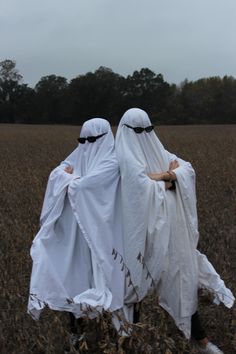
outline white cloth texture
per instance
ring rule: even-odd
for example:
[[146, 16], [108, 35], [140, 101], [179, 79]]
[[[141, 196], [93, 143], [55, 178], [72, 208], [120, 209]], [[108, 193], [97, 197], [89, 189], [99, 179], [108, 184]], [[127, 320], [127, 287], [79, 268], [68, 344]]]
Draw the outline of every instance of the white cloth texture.
[[[89, 312], [91, 317], [96, 316], [96, 311], [106, 310], [115, 311], [123, 306], [124, 290], [124, 273], [118, 260], [114, 260], [112, 253], [114, 249], [123, 255], [123, 247], [120, 201], [120, 180], [119, 169], [115, 151], [113, 134], [109, 122], [101, 118], [93, 118], [83, 124], [80, 137], [96, 136], [107, 133], [92, 143], [79, 144], [77, 148], [56, 168], [50, 174], [46, 191], [40, 219], [41, 227], [33, 242], [31, 249], [31, 255], [33, 263], [30, 286], [30, 293], [28, 305], [28, 311], [35, 320], [39, 318], [41, 310], [47, 305], [52, 309], [62, 311], [70, 311], [77, 317], [84, 316], [87, 309], [94, 309]], [[72, 174], [66, 173], [65, 168], [71, 165], [74, 169]]]
[[[127, 111], [120, 121], [116, 135], [116, 153], [120, 165], [121, 181], [121, 202], [123, 214], [124, 254], [124, 260], [130, 272], [132, 284], [126, 288], [125, 304], [128, 306], [133, 303], [140, 301], [145, 297], [150, 289], [154, 287], [159, 297], [160, 304], [174, 319], [178, 327], [184, 332], [185, 336], [189, 339], [191, 332], [191, 316], [196, 312], [198, 304], [198, 288], [203, 287], [217, 294], [217, 299], [221, 301], [228, 307], [233, 306], [234, 298], [230, 290], [226, 288], [224, 283], [204, 255], [196, 250], [199, 237], [195, 185], [195, 173], [190, 163], [183, 160], [168, 152], [164, 147], [153, 130], [149, 134], [145, 131], [139, 134], [124, 124], [134, 127], [149, 127], [151, 123], [147, 113], [140, 109], [134, 108]], [[174, 170], [177, 177], [176, 191], [165, 190], [164, 182], [151, 180], [147, 174], [164, 172], [169, 170], [169, 165], [172, 160], [177, 160], [180, 166]]]

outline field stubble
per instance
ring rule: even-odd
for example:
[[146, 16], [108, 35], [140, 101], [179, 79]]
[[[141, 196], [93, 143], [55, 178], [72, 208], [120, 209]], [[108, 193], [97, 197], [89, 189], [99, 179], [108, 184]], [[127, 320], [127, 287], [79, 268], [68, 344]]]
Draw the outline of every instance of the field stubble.
[[[0, 233], [1, 237], [0, 264], [1, 309], [0, 350], [2, 354], [44, 353], [57, 354], [63, 353], [64, 344], [68, 345], [67, 326], [68, 320], [66, 314], [45, 310], [39, 322], [34, 321], [26, 314], [31, 266], [29, 252], [32, 240], [37, 232], [39, 217], [48, 176], [50, 172], [76, 145], [76, 139], [79, 134], [79, 127], [69, 126], [46, 126], [0, 125], [0, 163], [1, 167], [0, 180], [1, 189], [0, 198]], [[236, 294], [235, 276], [236, 272], [235, 204], [236, 126], [225, 126], [163, 126], [156, 129], [161, 140], [167, 149], [193, 164], [197, 175], [197, 189], [200, 238], [199, 249], [207, 255], [228, 286]], [[93, 330], [91, 323], [87, 324], [88, 337], [81, 351], [89, 353], [194, 353], [175, 327], [172, 321], [158, 306], [154, 298], [150, 296], [145, 301], [142, 307], [141, 326], [135, 328], [133, 336], [129, 339], [119, 339], [117, 348], [116, 342], [118, 339], [112, 330], [108, 320], [100, 319]], [[219, 345], [226, 354], [236, 353], [236, 307], [230, 310], [225, 309], [222, 305], [216, 306], [211, 303], [209, 297], [201, 295], [199, 309], [205, 326], [210, 338]], [[70, 352], [75, 352], [71, 347]]]

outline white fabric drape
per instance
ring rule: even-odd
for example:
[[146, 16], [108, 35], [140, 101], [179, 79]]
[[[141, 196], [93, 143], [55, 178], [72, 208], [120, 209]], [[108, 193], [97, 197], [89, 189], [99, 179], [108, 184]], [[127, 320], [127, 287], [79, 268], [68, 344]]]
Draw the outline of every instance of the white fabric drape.
[[[197, 309], [197, 291], [201, 286], [213, 291], [224, 304], [230, 308], [233, 304], [234, 298], [230, 290], [226, 288], [223, 282], [208, 261], [206, 257], [196, 250], [199, 235], [197, 218], [195, 184], [195, 173], [190, 163], [184, 161], [165, 150], [154, 131], [147, 133], [136, 134], [132, 129], [125, 126], [127, 124], [133, 127], [146, 127], [151, 125], [148, 115], [140, 109], [130, 109], [125, 113], [120, 122], [116, 136], [116, 150], [121, 172], [121, 195], [122, 201], [125, 262], [131, 273], [132, 286], [127, 287], [125, 301], [127, 305], [141, 300], [145, 297], [153, 282], [160, 299], [160, 304], [170, 313], [178, 326], [188, 338], [191, 330], [191, 316]], [[146, 174], [168, 171], [171, 161], [176, 159], [179, 163], [179, 167], [175, 169], [177, 178], [176, 191], [165, 190], [164, 183], [151, 180]]]
[[[52, 171], [49, 178], [41, 215], [41, 227], [32, 244], [31, 251], [33, 266], [31, 278], [28, 311], [34, 318], [38, 318], [46, 303], [51, 309], [70, 311], [77, 317], [83, 315], [83, 310], [90, 306], [99, 310], [103, 309], [113, 311], [122, 307], [124, 294], [124, 275], [119, 262], [115, 261], [112, 255], [113, 248], [122, 255], [123, 247], [119, 193], [120, 183], [119, 170], [114, 148], [114, 138], [109, 124], [105, 119], [95, 118], [84, 123], [80, 133], [81, 137], [104, 135], [93, 143], [80, 144], [59, 166]], [[73, 166], [74, 170], [71, 175], [63, 170], [68, 166]]]

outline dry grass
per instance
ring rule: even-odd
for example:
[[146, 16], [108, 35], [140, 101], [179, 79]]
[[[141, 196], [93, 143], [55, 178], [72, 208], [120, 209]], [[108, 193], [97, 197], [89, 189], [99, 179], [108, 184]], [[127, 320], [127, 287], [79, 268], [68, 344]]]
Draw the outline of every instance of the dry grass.
[[[51, 353], [59, 354], [64, 352], [63, 347], [68, 345], [68, 319], [66, 314], [45, 310], [39, 322], [34, 322], [26, 313], [31, 265], [29, 251], [32, 240], [38, 229], [38, 221], [48, 174], [75, 146], [79, 128], [70, 126], [48, 126], [0, 125], [0, 164], [1, 168], [0, 181], [1, 188], [0, 199], [0, 228], [1, 242], [0, 259], [1, 271], [0, 275], [1, 305], [0, 353], [5, 354]], [[236, 293], [235, 273], [236, 269], [235, 208], [236, 126], [200, 126], [172, 127], [158, 127], [157, 132], [168, 150], [193, 163], [197, 173], [198, 208], [201, 237], [199, 247], [209, 258], [230, 288]], [[110, 325], [109, 316], [102, 317], [97, 323], [87, 322], [87, 342], [82, 342], [80, 352], [91, 353], [191, 353], [189, 346], [175, 327], [170, 319], [158, 306], [151, 295], [142, 306], [142, 325], [135, 327], [133, 337], [126, 339], [117, 337]], [[200, 296], [200, 313], [210, 338], [218, 344], [226, 354], [236, 353], [236, 308], [228, 310], [221, 306], [217, 307], [211, 304], [207, 298]], [[70, 347], [70, 353], [77, 352]]]

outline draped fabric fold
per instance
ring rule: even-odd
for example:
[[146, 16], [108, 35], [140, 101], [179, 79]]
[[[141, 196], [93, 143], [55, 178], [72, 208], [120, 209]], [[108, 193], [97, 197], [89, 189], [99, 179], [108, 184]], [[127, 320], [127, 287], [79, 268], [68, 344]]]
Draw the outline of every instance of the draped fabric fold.
[[[46, 304], [52, 309], [73, 312], [76, 317], [82, 316], [88, 307], [92, 307], [99, 311], [103, 309], [113, 311], [122, 307], [124, 294], [124, 274], [121, 270], [121, 264], [115, 261], [112, 254], [114, 248], [122, 255], [123, 247], [121, 217], [119, 196], [120, 182], [119, 170], [114, 148], [114, 138], [109, 124], [105, 119], [95, 118], [84, 123], [81, 132], [81, 137], [96, 136], [107, 133], [93, 143], [81, 144], [50, 174], [40, 219], [41, 227], [32, 244], [31, 253], [33, 264], [30, 287], [30, 293], [28, 305], [28, 311], [35, 319], [39, 318], [40, 313]], [[74, 170], [72, 174], [65, 172], [65, 167], [72, 166]]]
[[[148, 115], [140, 109], [130, 109], [124, 115], [119, 124], [116, 136], [116, 152], [120, 166], [121, 178], [121, 196], [123, 216], [124, 248], [125, 261], [130, 271], [132, 286], [126, 288], [125, 302], [127, 306], [143, 299], [150, 288], [155, 288], [160, 300], [161, 306], [166, 309], [174, 319], [178, 327], [184, 332], [185, 336], [189, 339], [191, 332], [191, 317], [197, 310], [197, 295], [199, 287], [203, 287], [215, 293], [218, 300], [223, 302], [228, 307], [233, 306], [234, 298], [230, 290], [226, 288], [224, 283], [214, 269], [205, 256], [196, 249], [199, 235], [196, 203], [195, 180], [195, 173], [191, 164], [166, 151], [154, 131], [137, 134], [128, 126], [145, 128], [151, 125]], [[179, 167], [174, 170], [177, 177], [176, 191], [166, 190], [162, 181], [155, 181], [150, 179], [147, 174], [168, 171], [170, 162], [177, 159]]]

